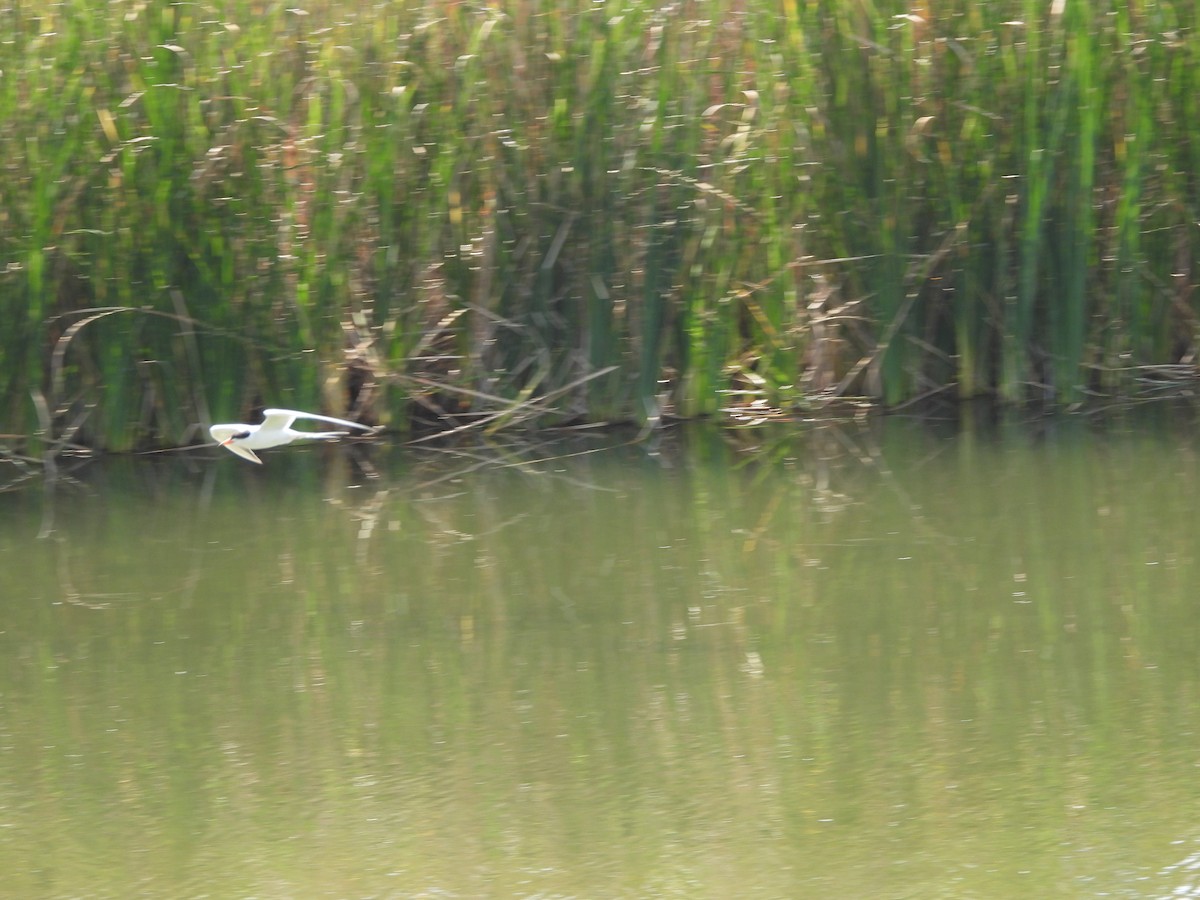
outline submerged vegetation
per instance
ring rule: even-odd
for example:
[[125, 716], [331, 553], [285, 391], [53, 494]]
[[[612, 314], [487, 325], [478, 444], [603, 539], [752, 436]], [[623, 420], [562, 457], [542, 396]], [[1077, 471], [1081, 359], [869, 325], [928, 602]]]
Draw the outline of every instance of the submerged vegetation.
[[533, 415], [590, 421], [796, 410], [821, 397], [854, 392], [894, 405], [937, 390], [1074, 404], [1093, 390], [1120, 390], [1140, 375], [1190, 373], [1200, 325], [1192, 292], [1200, 237], [1200, 41], [1195, 3], [975, 2], [859, 4], [845, 0], [454, 2], [69, 0], [0, 6], [0, 317], [0, 434], [13, 441], [34, 433], [113, 449], [187, 442], [192, 426], [264, 403], [356, 412], [403, 430], [419, 419], [496, 428]]

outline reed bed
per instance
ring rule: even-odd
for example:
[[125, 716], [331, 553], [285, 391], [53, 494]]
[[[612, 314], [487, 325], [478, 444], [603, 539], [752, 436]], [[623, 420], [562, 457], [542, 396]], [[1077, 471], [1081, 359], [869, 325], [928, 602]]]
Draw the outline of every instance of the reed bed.
[[197, 424], [242, 413], [261, 403], [355, 411], [393, 427], [631, 420], [651, 422], [666, 414], [751, 417], [784, 414], [848, 392], [898, 405], [936, 390], [1074, 405], [1096, 390], [1125, 390], [1147, 372], [1191, 375], [1198, 328], [1194, 297], [1200, 162], [1200, 47], [1194, 3], [862, 3], [793, 0], [417, 2], [62, 0], [0, 7], [0, 256], [0, 433], [15, 447], [28, 435], [116, 450], [188, 442]]

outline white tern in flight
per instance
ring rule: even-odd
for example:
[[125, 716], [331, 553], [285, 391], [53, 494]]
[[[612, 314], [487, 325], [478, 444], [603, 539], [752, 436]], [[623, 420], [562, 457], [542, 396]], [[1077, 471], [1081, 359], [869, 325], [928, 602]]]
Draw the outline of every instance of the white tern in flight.
[[261, 465], [261, 461], [254, 451], [286, 445], [301, 439], [332, 440], [348, 435], [347, 431], [325, 432], [308, 432], [296, 430], [290, 426], [298, 419], [313, 420], [365, 431], [373, 431], [368, 426], [345, 420], [300, 411], [273, 408], [263, 410], [264, 420], [259, 426], [239, 423], [212, 425], [209, 430], [212, 437], [218, 444], [245, 459]]

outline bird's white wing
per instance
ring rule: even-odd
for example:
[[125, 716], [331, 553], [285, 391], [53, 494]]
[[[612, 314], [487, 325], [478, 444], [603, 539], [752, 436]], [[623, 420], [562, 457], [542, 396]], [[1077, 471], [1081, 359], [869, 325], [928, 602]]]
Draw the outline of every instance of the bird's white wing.
[[249, 448], [235, 443], [224, 444], [226, 449], [243, 458], [251, 462], [262, 465], [261, 459]]
[[273, 408], [264, 410], [264, 418], [263, 427], [267, 429], [288, 429], [296, 419], [301, 419], [319, 421], [365, 431], [371, 431], [370, 427], [350, 421], [301, 411]]

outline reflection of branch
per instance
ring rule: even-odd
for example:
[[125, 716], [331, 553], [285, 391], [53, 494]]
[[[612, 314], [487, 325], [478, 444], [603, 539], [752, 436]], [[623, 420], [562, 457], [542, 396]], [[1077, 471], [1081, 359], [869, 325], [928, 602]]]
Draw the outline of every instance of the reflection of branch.
[[46, 471], [47, 477], [43, 489], [42, 520], [36, 539], [43, 540], [50, 537], [54, 530], [54, 503], [56, 479], [55, 469], [52, 467]]
[[31, 392], [31, 397], [38, 415], [40, 428], [39, 434], [44, 434], [44, 448], [41, 461], [44, 480], [42, 523], [36, 538], [45, 539], [54, 532], [54, 505], [55, 491], [60, 477], [69, 477], [60, 475], [57, 458], [62, 448], [82, 423], [87, 414], [81, 418], [57, 441], [51, 441], [51, 420], [49, 410], [44, 397], [39, 389], [35, 388]]
[[[127, 598], [133, 595], [126, 593], [92, 593], [84, 594], [75, 589], [67, 558], [67, 552], [61, 549], [68, 543], [61, 535], [55, 538], [55, 543], [61, 551], [56, 554], [56, 565], [62, 597], [68, 603], [93, 610], [101, 610], [109, 608], [108, 600]], [[39, 537], [50, 536], [48, 533]]]
[[447, 543], [467, 543], [496, 534], [529, 517], [529, 513], [517, 513], [485, 530], [474, 532], [465, 532], [453, 527], [439, 515], [442, 507], [425, 503], [415, 507], [422, 517], [439, 532], [439, 536], [446, 536], [454, 539]]
[[[472, 463], [421, 483], [420, 488], [426, 488], [467, 475], [486, 468], [498, 469], [517, 469], [526, 474], [542, 476], [590, 490], [616, 493], [618, 489], [584, 481], [561, 472], [535, 468], [540, 465], [614, 450], [641, 443], [637, 438], [620, 444], [600, 446], [568, 453], [537, 457], [531, 459], [511, 458], [517, 451], [500, 456], [502, 448], [490, 444], [493, 452], [490, 456], [481, 451], [459, 447], [437, 448], [436, 453], [472, 460]], [[525, 448], [530, 452], [538, 450], [537, 446]]]
[[389, 489], [383, 489], [376, 492], [368, 502], [355, 513], [361, 521], [357, 537], [358, 545], [356, 550], [357, 561], [360, 568], [366, 569], [366, 556], [370, 539], [380, 519], [384, 504], [389, 493]]
[[12, 479], [0, 486], [0, 492], [18, 489], [24, 482], [34, 479], [41, 471], [34, 468], [38, 460], [15, 453], [0, 446], [0, 461], [6, 462], [15, 467], [16, 473]]
[[[54, 494], [60, 478], [78, 485], [74, 479], [57, 474], [56, 468], [56, 476], [45, 481], [45, 502], [40, 539], [53, 538], [55, 543], [55, 564], [62, 600], [67, 603], [93, 610], [110, 609], [112, 601], [143, 599], [148, 602], [158, 602], [172, 595], [187, 599], [194, 593], [202, 576], [206, 544], [202, 541], [190, 540], [192, 560], [190, 568], [177, 586], [147, 594], [136, 592], [84, 592], [76, 588], [72, 570], [69, 538], [54, 528]], [[210, 505], [217, 472], [217, 467], [208, 467], [194, 507], [197, 510], [206, 510]], [[103, 559], [108, 558], [102, 553], [93, 553], [89, 558]]]
[[[192, 555], [194, 560], [191, 571], [184, 580], [179, 592], [180, 596], [185, 599], [189, 599], [194, 592], [201, 579], [204, 545], [198, 541], [192, 541]], [[208, 466], [205, 471], [205, 476], [195, 509], [203, 511], [207, 511], [211, 503], [218, 470], [217, 466]]]
[[62, 598], [65, 602], [92, 610], [102, 610], [111, 608], [111, 601], [141, 599], [150, 602], [158, 602], [174, 594], [189, 596], [193, 593], [200, 580], [202, 569], [200, 556], [204, 547], [198, 543], [193, 550], [194, 564], [179, 586], [168, 590], [142, 596], [133, 592], [81, 592], [75, 586], [69, 561], [68, 540], [59, 532], [53, 536], [58, 549], [56, 556], [56, 566]]
[[[936, 540], [932, 542], [934, 546], [949, 547], [958, 543], [960, 539], [940, 531], [932, 525], [922, 511], [921, 506], [912, 499], [888, 464], [877, 442], [871, 442], [865, 453], [852, 443], [847, 435], [839, 429], [833, 432], [839, 442], [864, 465], [875, 470], [881, 477], [882, 482], [891, 490], [909, 512], [913, 523], [917, 528], [932, 535]], [[946, 445], [944, 444], [936, 452], [941, 453]]]
[[[60, 484], [66, 483], [76, 487], [82, 487], [81, 483], [72, 476], [61, 471], [56, 461], [52, 458], [45, 462], [42, 470], [43, 480], [43, 510], [40, 528], [36, 538], [40, 540], [50, 537], [55, 532], [55, 505], [56, 491]], [[79, 464], [85, 464], [88, 460], [83, 460]]]
[[[445, 502], [461, 495], [462, 490], [430, 497], [429, 491], [436, 486], [456, 481], [482, 470], [517, 469], [523, 474], [566, 483], [579, 488], [600, 492], [619, 492], [617, 488], [592, 483], [560, 471], [552, 471], [545, 465], [555, 462], [613, 450], [638, 443], [632, 440], [621, 444], [587, 448], [569, 453], [529, 456], [543, 449], [541, 445], [511, 441], [502, 447], [490, 443], [486, 448], [426, 448], [440, 472], [417, 482], [403, 491], [405, 498], [421, 492], [424, 496], [413, 502], [413, 508], [436, 533], [435, 537], [449, 538], [451, 543], [464, 543], [484, 538], [510, 527], [528, 516], [524, 513], [513, 515], [485, 530], [468, 532], [457, 529], [441, 517]], [[393, 493], [390, 488], [381, 488], [352, 513], [359, 522], [357, 557], [359, 565], [365, 567], [372, 540], [384, 519], [387, 502]], [[460, 465], [447, 467], [438, 465], [436, 461], [447, 457], [460, 461]]]

